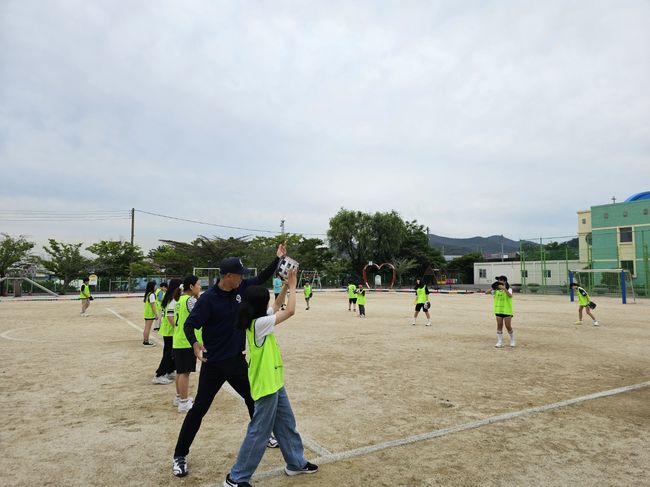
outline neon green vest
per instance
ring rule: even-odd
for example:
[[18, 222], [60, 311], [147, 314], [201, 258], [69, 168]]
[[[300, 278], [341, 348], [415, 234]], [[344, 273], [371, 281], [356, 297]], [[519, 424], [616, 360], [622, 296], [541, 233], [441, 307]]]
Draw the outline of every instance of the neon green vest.
[[149, 295], [150, 297], [151, 293], [147, 293], [145, 297], [144, 308], [144, 319], [147, 320], [151, 320], [155, 319], [155, 314], [151, 307], [149, 300]]
[[91, 294], [90, 292], [89, 285], [83, 283], [80, 289], [80, 299], [87, 299], [89, 298]]
[[312, 288], [310, 285], [306, 285], [304, 288], [304, 294], [306, 298], [309, 298], [312, 293]]
[[365, 291], [363, 292], [357, 292], [357, 304], [360, 305], [364, 305], [366, 304], [366, 300]]
[[493, 308], [495, 314], [501, 314], [512, 315], [513, 313], [512, 299], [505, 290], [497, 290], [494, 294], [494, 303]]
[[352, 299], [356, 297], [355, 290], [356, 292], [356, 286], [353, 284], [351, 284], [347, 286], [348, 297]]
[[417, 296], [417, 300], [416, 303], [418, 304], [427, 302], [426, 286], [422, 286], [421, 288], [417, 288], [416, 291]]
[[[579, 302], [579, 306], [587, 306], [590, 300], [590, 298], [588, 294], [584, 288], [580, 287], [578, 287], [576, 291], [577, 291], [576, 294], [578, 298]], [[582, 294], [581, 291], [584, 292], [585, 295]]]
[[[174, 311], [176, 324], [173, 335], [173, 349], [181, 349], [192, 348], [186, 337], [184, 330], [184, 325], [190, 313], [187, 303], [190, 296], [186, 294], [180, 296], [179, 300], [175, 305]], [[198, 342], [202, 344], [202, 334], [201, 329], [195, 330], [195, 335]]]
[[159, 295], [162, 290], [161, 288], [157, 288], [155, 291], [156, 307], [159, 312], [163, 309], [162, 308], [161, 303], [162, 299], [159, 299]]
[[284, 384], [284, 372], [282, 359], [279, 347], [273, 334], [267, 335], [264, 339], [262, 346], [258, 346], [255, 342], [255, 320], [253, 320], [250, 327], [246, 331], [246, 335], [248, 343], [250, 361], [249, 362], [248, 374], [252, 397], [255, 401], [261, 398], [277, 392]]
[[174, 335], [174, 328], [169, 321], [167, 315], [167, 306], [161, 310], [162, 314], [161, 326], [160, 327], [159, 334], [164, 337], [170, 337]]

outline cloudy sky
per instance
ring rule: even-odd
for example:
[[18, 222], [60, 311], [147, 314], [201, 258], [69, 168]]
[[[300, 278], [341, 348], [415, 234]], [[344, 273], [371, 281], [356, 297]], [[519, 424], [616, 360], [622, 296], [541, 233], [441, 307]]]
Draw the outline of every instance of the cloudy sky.
[[[514, 239], [575, 234], [578, 210], [650, 189], [650, 1], [331, 1], [76, 1], [4, 0], [0, 2], [0, 232], [28, 235], [40, 244], [50, 237], [89, 244], [100, 239], [130, 238], [130, 208], [236, 227], [279, 231], [282, 218], [289, 232], [325, 234], [330, 219], [341, 207], [368, 212], [397, 210], [405, 220], [416, 219], [436, 234], [454, 237], [501, 234]], [[158, 238], [189, 240], [198, 235], [241, 236], [253, 232], [197, 225], [136, 213], [136, 242], [146, 249], [156, 246]], [[48, 212], [49, 222], [27, 221], [29, 212]], [[71, 221], [52, 221], [66, 214]]]

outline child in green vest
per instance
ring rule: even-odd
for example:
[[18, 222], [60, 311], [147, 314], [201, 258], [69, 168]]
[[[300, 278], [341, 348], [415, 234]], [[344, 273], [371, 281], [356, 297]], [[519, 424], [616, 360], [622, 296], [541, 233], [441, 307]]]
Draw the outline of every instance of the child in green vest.
[[575, 322], [575, 325], [582, 325], [582, 314], [584, 309], [588, 315], [592, 318], [593, 322], [593, 326], [599, 326], [599, 323], [595, 317], [592, 313], [591, 308], [589, 304], [591, 301], [590, 297], [586, 290], [578, 285], [577, 283], [573, 282], [570, 286], [574, 291], [578, 297], [579, 305], [578, 312], [579, 316], [579, 320]]
[[167, 290], [167, 282], [162, 282], [159, 287], [155, 291], [156, 302], [156, 306], [158, 313], [158, 317], [155, 321], [153, 327], [154, 331], [159, 331], [161, 324], [163, 316], [161, 303]]
[[512, 299], [513, 291], [509, 285], [506, 276], [498, 276], [493, 284], [491, 289], [486, 292], [489, 294], [494, 294], [494, 302], [493, 307], [497, 324], [497, 342], [494, 348], [503, 348], [503, 334], [502, 332], [504, 324], [508, 332], [510, 341], [510, 347], [515, 347], [514, 331], [511, 324], [513, 313]]
[[356, 288], [355, 292], [357, 297], [356, 300], [356, 304], [358, 305], [359, 313], [359, 317], [365, 317], [366, 292], [361, 282]]
[[431, 326], [431, 320], [429, 312], [429, 308], [430, 304], [428, 300], [429, 291], [427, 286], [419, 277], [416, 281], [414, 288], [416, 294], [415, 305], [415, 310], [412, 325], [416, 325], [416, 320], [418, 315], [421, 310], [423, 310], [427, 318], [426, 326]]
[[[174, 314], [175, 301], [173, 297], [182, 284], [182, 280], [174, 278], [170, 280], [168, 287], [167, 283], [160, 284], [165, 291], [161, 299], [160, 311], [162, 316], [159, 333], [163, 340], [163, 346], [162, 357], [152, 382], [155, 384], [168, 384], [175, 381], [176, 376], [175, 371], [175, 365], [173, 357], [173, 340], [175, 319]], [[178, 398], [173, 405], [178, 406]]]
[[[284, 385], [284, 374], [282, 358], [274, 333], [275, 327], [295, 314], [297, 277], [296, 270], [292, 268], [287, 277], [286, 282], [272, 308], [268, 308], [269, 300], [269, 292], [265, 287], [257, 285], [249, 286], [243, 294], [236, 326], [245, 330], [249, 353], [249, 365], [248, 374], [252, 397], [254, 401], [254, 412], [236, 461], [223, 483], [223, 487], [250, 487], [250, 480], [264, 454], [270, 434], [274, 432], [286, 463], [285, 473], [290, 476], [315, 473], [319, 468], [305, 459], [302, 441], [297, 429], [294, 415]], [[286, 310], [279, 310], [288, 289], [289, 295]]]
[[[184, 325], [200, 294], [202, 289], [199, 279], [193, 275], [185, 278], [182, 285], [183, 295], [178, 288], [174, 297], [176, 302], [174, 309], [175, 326], [173, 337], [173, 352], [176, 369], [176, 387], [178, 398], [178, 412], [187, 412], [193, 407], [193, 398], [189, 397], [189, 377], [191, 373], [196, 371], [196, 359], [193, 348], [187, 339], [184, 329]], [[201, 330], [199, 329], [194, 331], [198, 342], [203, 344]]]
[[[356, 294], [356, 286], [351, 282], [349, 282], [347, 288], [348, 300], [349, 302], [348, 307], [348, 311], [352, 311], [356, 312], [357, 295]], [[354, 309], [351, 308], [354, 307]]]
[[305, 282], [304, 287], [304, 295], [306, 303], [306, 310], [310, 310], [310, 300], [313, 295], [312, 288], [311, 284], [309, 282]]
[[81, 310], [80, 317], [87, 317], [86, 312], [92, 299], [89, 284], [89, 277], [84, 277], [80, 289]]
[[144, 297], [144, 318], [145, 324], [143, 332], [143, 347], [153, 347], [157, 344], [149, 340], [152, 325], [158, 317], [158, 310], [156, 306], [155, 287], [155, 281], [149, 281], [147, 284]]

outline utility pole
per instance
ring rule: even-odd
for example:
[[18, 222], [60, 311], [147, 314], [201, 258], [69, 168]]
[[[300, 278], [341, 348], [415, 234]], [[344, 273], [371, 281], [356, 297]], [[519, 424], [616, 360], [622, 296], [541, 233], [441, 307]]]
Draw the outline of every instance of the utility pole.
[[131, 213], [131, 237], [130, 242], [132, 247], [134, 244], [134, 224], [135, 210], [136, 209], [132, 208]]
[[284, 234], [285, 232], [285, 221], [283, 218], [280, 223], [281, 233]]
[[505, 261], [504, 260], [504, 253], [503, 234], [501, 234], [501, 262]]
[[616, 202], [616, 197], [614, 196], [610, 199], [612, 199], [614, 205]]

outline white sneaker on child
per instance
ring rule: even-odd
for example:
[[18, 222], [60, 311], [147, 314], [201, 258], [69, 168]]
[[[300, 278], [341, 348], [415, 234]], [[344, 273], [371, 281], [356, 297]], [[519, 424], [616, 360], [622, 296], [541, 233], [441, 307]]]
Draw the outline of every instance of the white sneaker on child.
[[181, 413], [185, 413], [189, 411], [192, 408], [193, 404], [193, 398], [189, 397], [187, 399], [183, 400], [184, 399], [179, 399], [178, 404], [178, 412]]

